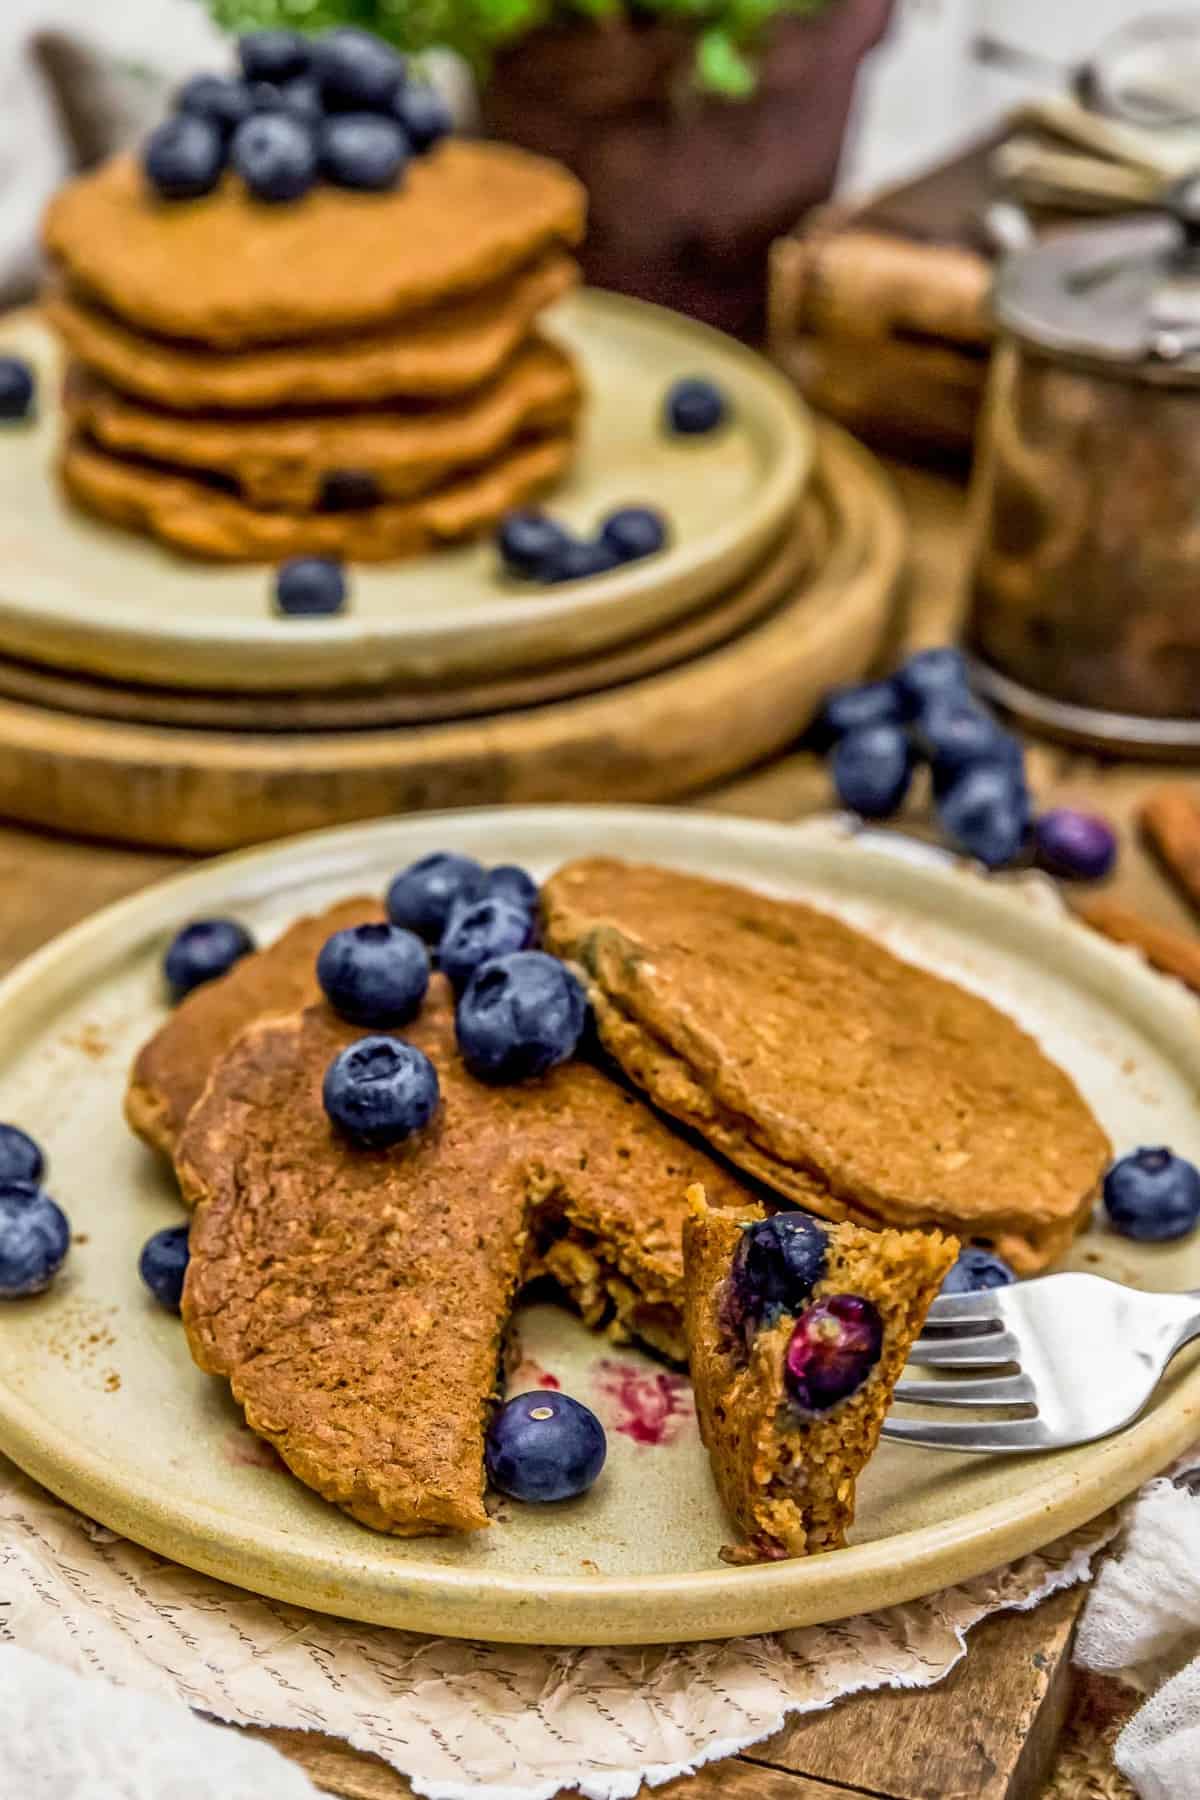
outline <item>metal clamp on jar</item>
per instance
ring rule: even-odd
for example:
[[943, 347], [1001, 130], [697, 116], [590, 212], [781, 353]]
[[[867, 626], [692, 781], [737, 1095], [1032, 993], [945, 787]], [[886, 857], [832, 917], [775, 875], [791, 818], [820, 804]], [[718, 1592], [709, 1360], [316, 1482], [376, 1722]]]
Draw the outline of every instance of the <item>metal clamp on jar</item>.
[[974, 552], [968, 639], [983, 689], [1031, 725], [1103, 748], [1153, 754], [1200, 753], [1200, 173], [1177, 184], [1164, 198], [1165, 211], [1113, 225], [1070, 230], [1007, 260], [998, 275], [993, 298], [998, 336], [973, 492]]

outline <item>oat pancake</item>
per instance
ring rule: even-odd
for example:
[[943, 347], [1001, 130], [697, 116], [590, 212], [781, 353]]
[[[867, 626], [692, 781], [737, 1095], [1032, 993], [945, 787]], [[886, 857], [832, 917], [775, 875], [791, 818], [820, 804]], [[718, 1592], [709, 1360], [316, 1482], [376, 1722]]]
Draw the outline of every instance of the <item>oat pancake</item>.
[[229, 417], [175, 414], [130, 399], [77, 364], [69, 370], [63, 406], [71, 428], [112, 452], [227, 478], [250, 507], [302, 514], [311, 513], [349, 481], [353, 498], [365, 493], [376, 503], [413, 497], [489, 461], [518, 439], [567, 428], [580, 410], [581, 384], [572, 360], [552, 343], [534, 338], [487, 386], [466, 397], [432, 407], [374, 407], [345, 412], [301, 412]]
[[1037, 1271], [1066, 1249], [1087, 1218], [1110, 1149], [1106, 1137], [1071, 1080], [1016, 1023], [980, 997], [903, 961], [857, 931], [812, 907], [661, 869], [594, 858], [565, 866], [543, 889], [546, 947], [584, 966], [602, 1041], [627, 1074], [665, 1110], [695, 1128], [734, 1162], [815, 1213], [871, 1226], [941, 1226], [968, 1239], [990, 1241], [1022, 1274]]
[[274, 562], [299, 554], [327, 555], [366, 562], [397, 559], [484, 532], [511, 508], [543, 492], [563, 474], [575, 450], [572, 436], [561, 433], [516, 444], [487, 466], [418, 498], [347, 510], [319, 512], [304, 516], [253, 508], [222, 487], [148, 463], [114, 455], [80, 435], [68, 440], [60, 454], [60, 473], [67, 492], [83, 508], [116, 525], [145, 531], [181, 551], [213, 560]]
[[270, 946], [239, 960], [223, 977], [194, 989], [176, 1007], [139, 1052], [132, 1067], [124, 1110], [130, 1127], [151, 1146], [171, 1156], [180, 1132], [213, 1067], [247, 1025], [269, 1011], [288, 1015], [320, 997], [314, 964], [320, 948], [335, 931], [362, 923], [380, 921], [385, 916], [378, 900], [357, 896], [339, 903], [318, 915], [301, 917]]
[[711, 1210], [696, 1196], [696, 1211], [684, 1226], [686, 1317], [690, 1364], [700, 1426], [722, 1501], [746, 1543], [723, 1553], [729, 1561], [771, 1560], [840, 1548], [855, 1514], [855, 1481], [872, 1454], [909, 1350], [956, 1254], [956, 1242], [935, 1232], [866, 1231], [848, 1223], [829, 1225], [824, 1274], [811, 1290], [810, 1305], [838, 1295], [866, 1299], [876, 1310], [883, 1327], [881, 1353], [861, 1387], [822, 1413], [803, 1413], [793, 1404], [785, 1378], [785, 1357], [795, 1326], [807, 1308], [768, 1322], [747, 1341], [732, 1329], [726, 1287], [744, 1224], [763, 1217], [762, 1209]]
[[45, 249], [76, 287], [137, 328], [210, 346], [231, 347], [325, 337], [387, 325], [443, 302], [455, 301], [506, 278], [547, 248], [579, 242], [584, 228], [585, 192], [577, 181], [557, 164], [497, 143], [449, 139], [430, 155], [411, 162], [403, 185], [391, 193], [359, 193], [323, 184], [288, 206], [257, 203], [233, 174], [210, 195], [190, 202], [163, 203], [150, 193], [136, 155], [126, 153], [69, 183], [50, 203], [44, 226]]
[[736, 1181], [676, 1134], [635, 1095], [584, 1063], [567, 1064], [537, 1083], [487, 1088], [468, 1075], [456, 1050], [449, 985], [435, 975], [423, 1012], [401, 1035], [427, 1052], [438, 1070], [442, 1099], [431, 1128], [392, 1150], [356, 1149], [336, 1133], [322, 1108], [321, 1081], [332, 1056], [362, 1033], [324, 1007], [250, 1026], [216, 1068], [179, 1141], [175, 1162], [186, 1197], [196, 1206], [183, 1311], [191, 1352], [202, 1369], [227, 1378], [252, 1430], [269, 1440], [300, 1479], [371, 1527], [404, 1535], [478, 1529], [489, 1523], [483, 1504], [483, 1436], [507, 1319], [522, 1275], [545, 1265], [547, 1246], [564, 1231], [599, 1254], [642, 1299], [650, 1321], [681, 1312], [684, 1190], [698, 1179], [728, 1206], [747, 1203]]
[[164, 408], [185, 412], [234, 411], [315, 405], [352, 405], [401, 398], [435, 398], [463, 393], [489, 380], [527, 337], [539, 313], [574, 287], [580, 271], [569, 255], [556, 250], [544, 254], [477, 296], [422, 313], [393, 327], [333, 340], [227, 352], [141, 335], [112, 315], [67, 290], [50, 294], [43, 304], [47, 318], [76, 358], [120, 390]]

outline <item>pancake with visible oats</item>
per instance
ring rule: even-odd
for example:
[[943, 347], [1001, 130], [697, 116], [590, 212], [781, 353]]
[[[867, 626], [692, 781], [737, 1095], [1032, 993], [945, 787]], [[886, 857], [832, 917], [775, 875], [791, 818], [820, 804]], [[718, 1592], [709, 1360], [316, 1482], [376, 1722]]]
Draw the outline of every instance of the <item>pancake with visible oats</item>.
[[[847, 1223], [826, 1225], [823, 1270], [800, 1305], [747, 1316], [745, 1300], [730, 1292], [736, 1253], [746, 1226], [765, 1218], [761, 1207], [712, 1211], [697, 1193], [684, 1230], [686, 1321], [690, 1365], [700, 1426], [719, 1492], [743, 1542], [721, 1553], [730, 1562], [773, 1560], [840, 1548], [854, 1519], [856, 1479], [876, 1448], [884, 1418], [910, 1349], [956, 1253], [957, 1243], [936, 1232], [867, 1231]], [[801, 1404], [786, 1372], [789, 1349], [798, 1326], [813, 1340], [837, 1335], [839, 1310], [855, 1320], [854, 1306], [867, 1309], [879, 1337], [861, 1359], [861, 1385], [819, 1409]]]
[[80, 295], [60, 290], [44, 300], [45, 315], [75, 358], [123, 392], [167, 409], [182, 412], [234, 412], [285, 407], [356, 405], [402, 399], [433, 399], [461, 394], [489, 381], [527, 338], [541, 312], [577, 285], [579, 269], [568, 255], [554, 249], [477, 295], [428, 311], [395, 326], [336, 339], [223, 352], [137, 332]]
[[424, 1050], [438, 1070], [442, 1101], [432, 1126], [391, 1150], [355, 1148], [336, 1132], [322, 1106], [321, 1083], [331, 1058], [363, 1033], [322, 1006], [250, 1026], [215, 1068], [177, 1146], [176, 1165], [184, 1195], [195, 1207], [183, 1315], [192, 1354], [202, 1370], [226, 1377], [251, 1429], [271, 1442], [297, 1477], [368, 1526], [406, 1536], [484, 1528], [483, 1438], [500, 1365], [502, 1339], [518, 1287], [530, 1274], [565, 1271], [569, 1291], [619, 1315], [618, 1324], [660, 1347], [682, 1350], [682, 1229], [688, 1185], [700, 1181], [724, 1205], [750, 1204], [739, 1184], [623, 1087], [584, 1062], [568, 1063], [539, 1081], [511, 1087], [485, 1087], [468, 1074], [457, 1051], [449, 985], [437, 974], [420, 1016], [399, 1035]]
[[507, 512], [549, 489], [569, 466], [575, 447], [572, 435], [564, 432], [515, 443], [487, 465], [415, 498], [301, 515], [252, 507], [222, 486], [145, 461], [113, 454], [80, 433], [66, 440], [58, 464], [65, 489], [79, 506], [112, 524], [149, 533], [175, 549], [207, 559], [235, 562], [277, 562], [298, 555], [330, 556], [363, 562], [396, 560], [486, 532]]
[[138, 329], [221, 349], [338, 337], [350, 332], [383, 327], [503, 281], [547, 249], [578, 243], [583, 234], [587, 198], [581, 185], [561, 166], [508, 145], [449, 138], [428, 156], [413, 160], [393, 193], [363, 193], [323, 184], [286, 206], [258, 203], [231, 172], [210, 195], [188, 202], [163, 202], [151, 192], [136, 154], [125, 153], [68, 183], [51, 201], [44, 223], [44, 245], [71, 285]]
[[600, 1037], [625, 1072], [663, 1109], [693, 1128], [739, 1166], [815, 1213], [868, 1226], [939, 1227], [993, 1246], [1021, 1273], [1033, 1273], [1064, 1252], [1087, 1220], [1111, 1147], [1074, 1083], [1015, 1022], [985, 1000], [898, 958], [851, 927], [813, 907], [663, 869], [592, 858], [565, 866], [543, 888], [545, 947], [584, 966]]
[[303, 514], [343, 501], [371, 504], [414, 497], [501, 454], [517, 439], [568, 429], [580, 409], [581, 385], [573, 361], [551, 343], [534, 338], [490, 384], [466, 397], [431, 408], [372, 407], [343, 412], [301, 412], [231, 417], [174, 414], [130, 399], [77, 364], [69, 370], [63, 406], [71, 427], [108, 451], [227, 479], [249, 507]]

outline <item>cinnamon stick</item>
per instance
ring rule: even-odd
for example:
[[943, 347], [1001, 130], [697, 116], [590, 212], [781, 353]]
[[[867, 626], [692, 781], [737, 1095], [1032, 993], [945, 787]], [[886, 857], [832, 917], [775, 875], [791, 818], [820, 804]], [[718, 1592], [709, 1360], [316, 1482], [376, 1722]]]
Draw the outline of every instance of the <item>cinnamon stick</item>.
[[1200, 939], [1148, 920], [1117, 901], [1106, 896], [1098, 896], [1077, 905], [1076, 914], [1088, 926], [1112, 940], [1138, 949], [1153, 968], [1177, 979], [1200, 995]]
[[1138, 815], [1143, 834], [1169, 874], [1192, 904], [1200, 910], [1200, 802], [1190, 790], [1177, 786], [1165, 785], [1151, 791], [1141, 805]]

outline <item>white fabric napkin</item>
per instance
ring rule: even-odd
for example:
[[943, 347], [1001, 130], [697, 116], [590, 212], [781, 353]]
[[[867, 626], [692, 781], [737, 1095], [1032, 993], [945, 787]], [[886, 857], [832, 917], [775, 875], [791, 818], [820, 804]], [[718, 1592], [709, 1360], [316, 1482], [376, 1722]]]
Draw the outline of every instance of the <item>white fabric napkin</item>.
[[1151, 1695], [1117, 1739], [1114, 1755], [1117, 1766], [1145, 1800], [1200, 1800], [1200, 1463], [1194, 1454], [1171, 1474], [1144, 1487], [1127, 1520], [1117, 1554], [1101, 1569], [1090, 1596], [1077, 1639], [1076, 1660], [1084, 1667], [1117, 1677]]

